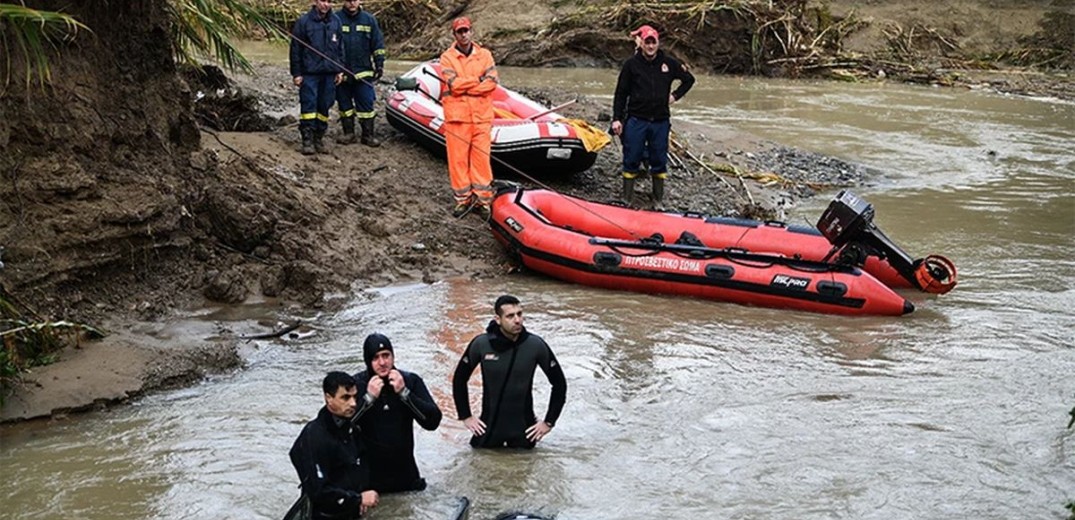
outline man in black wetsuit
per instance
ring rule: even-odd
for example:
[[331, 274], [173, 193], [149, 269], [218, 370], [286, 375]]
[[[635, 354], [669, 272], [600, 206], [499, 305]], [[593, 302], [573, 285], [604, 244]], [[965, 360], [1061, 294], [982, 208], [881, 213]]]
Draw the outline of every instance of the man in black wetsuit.
[[416, 420], [425, 430], [433, 431], [438, 427], [442, 418], [442, 412], [432, 398], [422, 378], [417, 374], [397, 369], [394, 363], [394, 349], [388, 337], [375, 332], [365, 339], [363, 349], [366, 370], [355, 375], [357, 387], [365, 390], [357, 415], [362, 437], [368, 449], [372, 487], [380, 493], [388, 493], [425, 490], [426, 482], [420, 475], [414, 456], [413, 424]]
[[329, 372], [323, 381], [325, 403], [317, 417], [306, 425], [288, 453], [300, 480], [303, 493], [310, 501], [313, 520], [334, 519], [349, 520], [359, 518], [379, 502], [379, 494], [370, 487], [367, 453], [351, 421], [356, 409], [356, 386], [353, 378], [344, 372]]
[[[532, 448], [551, 431], [565, 404], [567, 385], [563, 372], [552, 351], [542, 338], [527, 331], [523, 326], [523, 312], [519, 300], [513, 296], [503, 295], [497, 299], [494, 306], [495, 316], [487, 327], [486, 332], [475, 337], [467, 347], [455, 370], [453, 380], [453, 396], [458, 416], [473, 434], [470, 444], [477, 448]], [[540, 367], [553, 387], [544, 420], [539, 421], [534, 413], [532, 386], [536, 367]], [[482, 370], [483, 387], [481, 416], [472, 416], [469, 400], [468, 380], [479, 363]]]

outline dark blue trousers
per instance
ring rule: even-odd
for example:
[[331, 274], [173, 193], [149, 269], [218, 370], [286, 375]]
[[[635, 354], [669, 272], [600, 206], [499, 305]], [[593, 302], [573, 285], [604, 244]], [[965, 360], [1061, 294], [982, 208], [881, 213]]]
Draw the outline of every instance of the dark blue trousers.
[[300, 130], [307, 128], [323, 133], [327, 130], [329, 118], [329, 111], [335, 100], [335, 74], [310, 74], [304, 76], [299, 92], [300, 102]]
[[630, 179], [635, 178], [642, 173], [641, 164], [644, 158], [648, 161], [649, 173], [657, 178], [667, 178], [668, 149], [670, 128], [670, 120], [651, 121], [629, 116], [623, 130], [623, 177]]
[[373, 77], [371, 76], [364, 81], [351, 77], [336, 87], [336, 97], [341, 118], [356, 117], [361, 120], [375, 117], [374, 105], [375, 99], [375, 90], [372, 84]]

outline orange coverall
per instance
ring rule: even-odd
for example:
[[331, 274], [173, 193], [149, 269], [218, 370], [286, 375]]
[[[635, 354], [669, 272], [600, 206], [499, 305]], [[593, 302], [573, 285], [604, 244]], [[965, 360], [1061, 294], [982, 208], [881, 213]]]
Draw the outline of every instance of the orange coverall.
[[472, 49], [469, 55], [462, 54], [454, 44], [441, 54], [442, 100], [448, 164], [452, 188], [457, 203], [464, 202], [473, 195], [479, 204], [488, 205], [492, 202], [491, 137], [491, 123], [494, 117], [494, 112], [491, 95], [498, 85], [498, 75], [492, 55], [488, 50], [472, 42]]

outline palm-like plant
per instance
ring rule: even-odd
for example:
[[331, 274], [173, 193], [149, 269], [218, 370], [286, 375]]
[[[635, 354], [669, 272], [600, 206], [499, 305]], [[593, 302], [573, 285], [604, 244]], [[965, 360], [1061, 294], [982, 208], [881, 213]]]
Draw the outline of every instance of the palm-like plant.
[[76, 37], [80, 30], [91, 32], [85, 25], [68, 15], [56, 12], [36, 10], [21, 4], [0, 3], [0, 48], [4, 57], [4, 65], [3, 82], [0, 86], [0, 91], [4, 91], [12, 75], [12, 55], [21, 55], [25, 64], [25, 80], [28, 87], [35, 81], [42, 86], [48, 83], [51, 78], [48, 57], [50, 48], [54, 48], [58, 43], [70, 40]]
[[199, 56], [213, 56], [227, 69], [248, 71], [252, 69], [250, 64], [231, 42], [230, 37], [241, 34], [251, 25], [261, 28], [272, 38], [287, 38], [288, 34], [283, 31], [259, 11], [240, 0], [170, 0], [167, 5], [173, 19], [172, 29], [177, 62], [197, 64]]
[[[259, 11], [241, 0], [170, 0], [166, 3], [172, 19], [173, 48], [176, 60], [182, 63], [198, 64], [200, 57], [210, 56], [218, 60], [226, 69], [250, 71], [250, 64], [229, 39], [242, 33], [251, 26], [259, 27], [272, 38], [288, 38], [287, 34]], [[0, 89], [1, 93], [13, 76], [13, 55], [23, 56], [25, 80], [28, 86], [35, 82], [43, 86], [51, 81], [49, 57], [57, 45], [73, 40], [82, 31], [93, 33], [88, 27], [73, 17], [63, 13], [32, 9], [20, 3], [0, 3], [0, 52], [5, 61]]]

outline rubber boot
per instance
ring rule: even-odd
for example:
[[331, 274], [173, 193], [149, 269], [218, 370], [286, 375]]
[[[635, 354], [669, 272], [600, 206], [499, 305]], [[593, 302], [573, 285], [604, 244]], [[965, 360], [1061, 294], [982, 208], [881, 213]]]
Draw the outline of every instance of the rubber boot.
[[379, 147], [381, 143], [375, 136], [374, 127], [374, 118], [370, 118], [366, 119], [361, 119], [360, 122], [362, 130], [361, 143], [371, 147]]
[[314, 148], [318, 154], [327, 154], [328, 150], [324, 144], [323, 139], [325, 134], [325, 130], [314, 130], [313, 141]]
[[342, 129], [342, 133], [341, 137], [337, 139], [337, 143], [344, 145], [353, 144], [357, 142], [354, 117], [347, 117], [342, 119], [341, 118]]
[[632, 205], [636, 179], [624, 177], [623, 180], [623, 184], [622, 199], [626, 207], [630, 207]]
[[663, 203], [665, 183], [665, 179], [654, 176], [652, 180], [653, 184], [652, 188], [653, 192], [653, 201], [655, 210], [662, 211], [665, 209]]
[[313, 155], [315, 152], [313, 141], [313, 131], [309, 128], [300, 128], [300, 133], [302, 141], [301, 152], [304, 155]]

